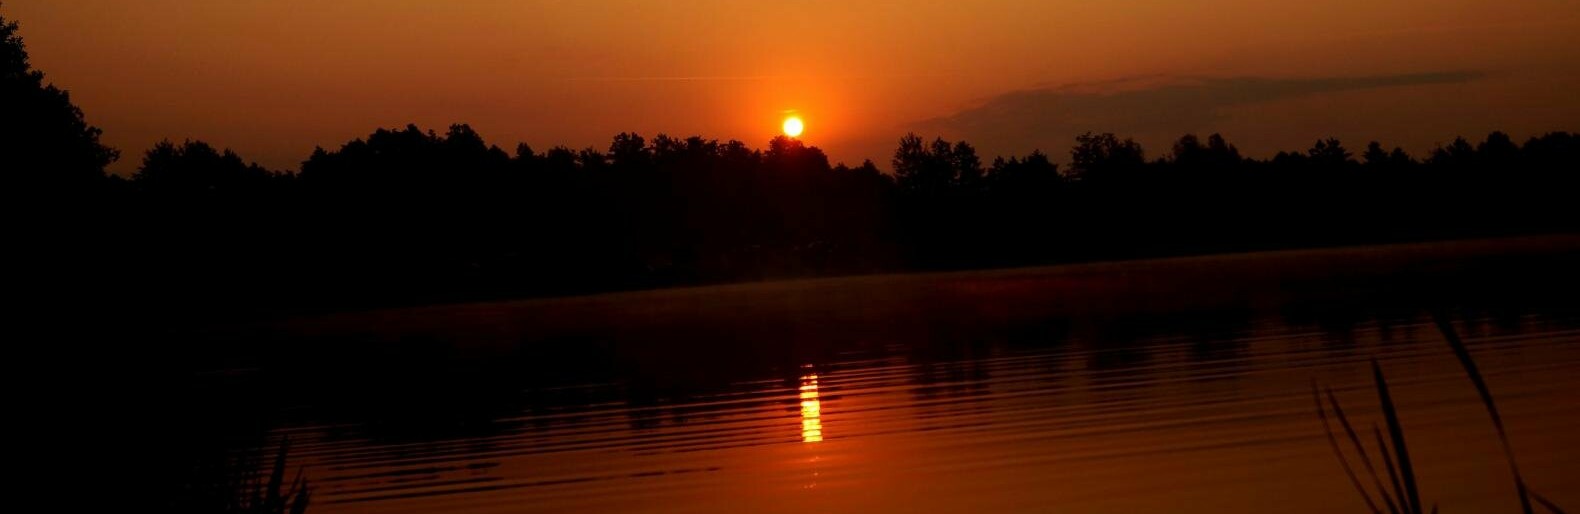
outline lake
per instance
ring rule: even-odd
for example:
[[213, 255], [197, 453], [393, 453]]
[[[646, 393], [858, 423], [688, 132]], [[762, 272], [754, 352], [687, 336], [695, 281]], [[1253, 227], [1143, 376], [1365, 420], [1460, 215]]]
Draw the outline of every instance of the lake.
[[1383, 424], [1369, 364], [1378, 360], [1392, 388], [1425, 502], [1448, 512], [1518, 512], [1513, 482], [1486, 410], [1427, 311], [1438, 308], [1454, 321], [1498, 401], [1520, 466], [1531, 489], [1572, 510], [1580, 506], [1580, 308], [1573, 295], [1580, 237], [1553, 236], [1184, 258], [1024, 269], [807, 280], [337, 314], [195, 330], [186, 337], [254, 351], [247, 359], [196, 351], [206, 367], [190, 377], [190, 391], [217, 404], [246, 404], [248, 431], [230, 423], [206, 441], [229, 454], [270, 454], [284, 440], [314, 489], [310, 512], [1114, 512], [1367, 512], [1330, 449], [1313, 401], [1312, 383], [1331, 389], [1360, 429]]

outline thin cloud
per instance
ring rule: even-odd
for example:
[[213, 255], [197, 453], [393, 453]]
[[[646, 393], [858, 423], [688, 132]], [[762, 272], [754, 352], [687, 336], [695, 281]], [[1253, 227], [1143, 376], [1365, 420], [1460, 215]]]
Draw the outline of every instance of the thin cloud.
[[1214, 126], [1225, 120], [1231, 107], [1344, 91], [1472, 82], [1487, 76], [1483, 71], [1446, 71], [1425, 73], [1348, 77], [1292, 78], [1245, 77], [1211, 78], [1147, 77], [1029, 89], [1005, 93], [951, 115], [920, 122], [915, 125], [923, 131], [980, 141], [993, 141], [1022, 149], [1035, 148], [1042, 141], [1067, 141], [1074, 135], [1088, 131], [1112, 132], [1126, 135], [1179, 134]]
[[573, 81], [618, 82], [694, 82], [717, 81], [755, 81], [783, 79], [779, 76], [629, 76], [625, 77], [613, 76], [606, 77], [568, 77], [564, 80]]
[[1329, 38], [1338, 40], [1371, 38], [1373, 37], [1429, 33], [1485, 31], [1496, 29], [1529, 29], [1562, 27], [1580, 24], [1580, 18], [1559, 18], [1553, 19], [1519, 21], [1496, 23], [1436, 25], [1420, 26], [1353, 32], [1336, 36]]
[[913, 74], [889, 74], [868, 73], [864, 74], [829, 74], [807, 75], [693, 75], [659, 76], [589, 76], [565, 77], [561, 80], [591, 82], [683, 82], [776, 81], [841, 80], [908, 79], [931, 79], [953, 75], [943, 73]]

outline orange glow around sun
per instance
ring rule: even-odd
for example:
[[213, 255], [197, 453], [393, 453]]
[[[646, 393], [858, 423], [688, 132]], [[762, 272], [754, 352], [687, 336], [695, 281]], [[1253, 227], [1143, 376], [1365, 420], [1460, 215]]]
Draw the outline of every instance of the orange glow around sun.
[[785, 119], [782, 126], [784, 134], [793, 138], [798, 137], [803, 133], [804, 127], [803, 121], [797, 116], [790, 116]]

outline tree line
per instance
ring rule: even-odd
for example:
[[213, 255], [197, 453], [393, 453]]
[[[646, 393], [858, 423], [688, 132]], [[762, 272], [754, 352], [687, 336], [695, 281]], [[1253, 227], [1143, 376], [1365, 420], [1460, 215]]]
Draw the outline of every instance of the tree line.
[[1419, 158], [1372, 141], [1358, 152], [1331, 138], [1265, 159], [1248, 158], [1220, 135], [1185, 135], [1154, 159], [1137, 142], [1104, 132], [1078, 136], [1062, 164], [1043, 152], [985, 160], [969, 142], [904, 136], [884, 172], [874, 163], [832, 164], [822, 149], [782, 136], [758, 150], [739, 141], [618, 134], [606, 148], [501, 149], [462, 123], [441, 133], [412, 126], [380, 130], [332, 149], [315, 149], [296, 171], [269, 170], [203, 141], [163, 142], [146, 151], [130, 178], [104, 173], [119, 153], [103, 145], [66, 94], [31, 69], [14, 24], [0, 19], [0, 91], [6, 104], [0, 161], [9, 176], [8, 195], [39, 207], [22, 218], [32, 237], [19, 251], [75, 291], [116, 291], [103, 301], [139, 305], [142, 298], [209, 308], [342, 307], [580, 293], [639, 288], [912, 270], [976, 268], [1200, 253], [1575, 230], [1580, 137], [1559, 131], [1518, 142], [1498, 131], [1477, 142], [1460, 138]]

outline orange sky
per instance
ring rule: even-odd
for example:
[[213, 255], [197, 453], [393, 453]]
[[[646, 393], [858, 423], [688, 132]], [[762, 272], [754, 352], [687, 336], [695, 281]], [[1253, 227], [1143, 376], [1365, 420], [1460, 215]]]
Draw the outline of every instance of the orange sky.
[[1254, 156], [1307, 147], [1317, 136], [1339, 136], [1357, 148], [1373, 138], [1420, 153], [1459, 134], [1479, 136], [1500, 127], [1521, 138], [1542, 130], [1580, 130], [1580, 8], [1571, 0], [1439, 0], [1426, 9], [1414, 0], [1349, 0], [1298, 3], [1267, 0], [974, 0], [970, 1], [518, 0], [143, 0], [5, 0], [3, 14], [19, 22], [36, 67], [65, 89], [124, 156], [115, 171], [135, 170], [142, 152], [160, 139], [200, 138], [273, 168], [292, 169], [317, 146], [335, 146], [378, 128], [412, 123], [441, 130], [452, 122], [467, 122], [502, 148], [523, 140], [541, 151], [556, 144], [605, 147], [618, 131], [740, 139], [759, 147], [778, 132], [784, 111], [797, 110], [806, 121], [805, 140], [852, 164], [870, 157], [885, 167], [899, 136], [908, 131], [970, 140], [989, 155], [1043, 149], [1063, 162], [1074, 133], [1090, 129], [1136, 136], [1155, 157], [1181, 132], [1220, 132]]

